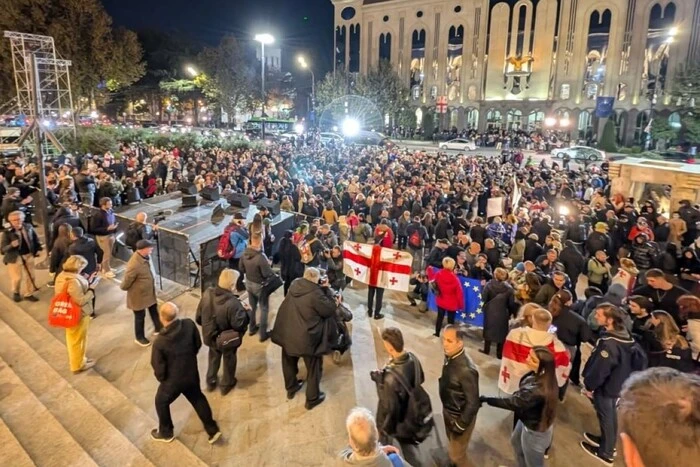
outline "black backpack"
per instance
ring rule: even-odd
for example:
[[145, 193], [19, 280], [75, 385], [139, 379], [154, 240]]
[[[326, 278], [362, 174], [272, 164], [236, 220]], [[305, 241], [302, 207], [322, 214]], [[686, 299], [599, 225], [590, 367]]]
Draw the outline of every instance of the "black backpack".
[[428, 394], [420, 384], [421, 364], [409, 353], [409, 358], [414, 364], [415, 377], [412, 385], [402, 375], [391, 368], [388, 369], [404, 389], [408, 395], [408, 399], [406, 405], [406, 412], [403, 420], [397, 426], [397, 430], [395, 437], [400, 440], [405, 440], [417, 443], [424, 441], [430, 434], [434, 425], [431, 402]]

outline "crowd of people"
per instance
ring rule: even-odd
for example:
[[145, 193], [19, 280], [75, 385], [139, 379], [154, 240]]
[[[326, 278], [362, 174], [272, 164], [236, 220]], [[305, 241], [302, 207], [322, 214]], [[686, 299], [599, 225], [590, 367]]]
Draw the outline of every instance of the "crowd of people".
[[[125, 237], [133, 251], [120, 286], [134, 315], [135, 343], [145, 347], [153, 344], [152, 365], [160, 386], [155, 400], [160, 424], [151, 435], [160, 442], [174, 439], [169, 406], [182, 393], [193, 404], [213, 444], [222, 436], [199, 384], [196, 356], [203, 342], [209, 349], [206, 389], [228, 394], [236, 385], [236, 354], [246, 331], [282, 347], [282, 370], [289, 400], [306, 384], [306, 408], [310, 410], [326, 400], [320, 388], [324, 354], [346, 352], [352, 340], [345, 323], [352, 318], [341, 292], [352, 282], [343, 273], [343, 243], [348, 240], [407, 251], [413, 256], [411, 282], [405, 303], [426, 312], [429, 294], [436, 294], [435, 336], [441, 339], [446, 361], [438, 384], [448, 442], [446, 465], [469, 465], [468, 447], [480, 405], [486, 404], [516, 412], [511, 442], [519, 466], [542, 466], [550, 446], [557, 409], [569, 386], [576, 386], [592, 401], [601, 434], [583, 433], [582, 450], [605, 465], [612, 465], [618, 431], [622, 431], [624, 453], [629, 465], [661, 465], [635, 425], [635, 406], [657, 394], [645, 386], [654, 382], [689, 389], [667, 409], [697, 431], [700, 418], [688, 396], [698, 391], [697, 373], [700, 350], [700, 208], [688, 199], [671, 213], [662, 190], [641, 201], [613, 192], [606, 172], [597, 167], [568, 169], [463, 155], [452, 156], [400, 149], [307, 147], [300, 155], [289, 145], [269, 146], [267, 151], [206, 149], [185, 151], [123, 143], [118, 154], [63, 156], [46, 165], [47, 200], [53, 212], [50, 238], [45, 239], [56, 294], [66, 291], [83, 312], [79, 324], [65, 331], [70, 367], [77, 374], [95, 365], [86, 355], [87, 326], [99, 311], [99, 280], [114, 278], [110, 260], [117, 229], [113, 208], [177, 189], [182, 181], [247, 196], [253, 202], [266, 197], [296, 215], [297, 227], [276, 240], [271, 233], [271, 215], [263, 209], [248, 226], [240, 215], [231, 219], [218, 253], [230, 265], [220, 273], [217, 286], [204, 291], [195, 317], [202, 334], [171, 302], [158, 307], [152, 257], [158, 230], [141, 212]], [[348, 416], [349, 449], [340, 460], [350, 465], [428, 465], [421, 444], [433, 430], [430, 401], [422, 387], [425, 375], [418, 357], [407, 350], [401, 329], [386, 327], [381, 336], [391, 362], [371, 375], [377, 386], [379, 405], [374, 415], [358, 408]], [[43, 248], [31, 219], [39, 168], [15, 159], [0, 169], [1, 210], [6, 226], [1, 243], [15, 301], [37, 301], [33, 262]], [[484, 320], [482, 353], [495, 355], [515, 383], [501, 386], [499, 397], [480, 395], [478, 369], [465, 350], [465, 332], [456, 319], [464, 304], [460, 276], [480, 281]], [[384, 319], [384, 289], [369, 286], [366, 307], [369, 317]], [[270, 297], [280, 287], [285, 297], [270, 325]], [[76, 211], [85, 205], [99, 208], [83, 226]], [[147, 310], [153, 324], [154, 340], [148, 340], [144, 330]], [[297, 378], [299, 358], [307, 368], [306, 382]], [[639, 417], [655, 417], [664, 407], [643, 410]], [[689, 436], [676, 426], [678, 443]], [[526, 335], [528, 346], [512, 344]]]

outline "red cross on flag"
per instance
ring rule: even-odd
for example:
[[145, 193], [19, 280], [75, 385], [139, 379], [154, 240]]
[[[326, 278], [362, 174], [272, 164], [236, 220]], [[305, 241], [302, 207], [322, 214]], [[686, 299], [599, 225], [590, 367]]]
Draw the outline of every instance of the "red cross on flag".
[[447, 97], [445, 96], [439, 96], [436, 103], [436, 109], [438, 113], [447, 113], [448, 104], [447, 101]]
[[366, 284], [385, 289], [407, 292], [409, 288], [412, 260], [412, 255], [408, 253], [375, 245], [346, 241], [343, 246], [344, 272], [348, 277]]
[[542, 331], [527, 327], [512, 329], [508, 334], [505, 341], [499, 374], [498, 386], [500, 390], [508, 394], [514, 394], [519, 387], [520, 381], [525, 374], [531, 371], [525, 362], [532, 348], [536, 346], [548, 347], [554, 355], [555, 361], [555, 371], [558, 384], [561, 388], [568, 378], [571, 368], [571, 361], [568, 351], [561, 341], [552, 332]]

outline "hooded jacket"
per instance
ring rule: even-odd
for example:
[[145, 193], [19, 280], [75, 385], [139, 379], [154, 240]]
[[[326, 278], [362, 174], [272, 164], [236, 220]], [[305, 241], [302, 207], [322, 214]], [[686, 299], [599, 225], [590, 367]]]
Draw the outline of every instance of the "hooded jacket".
[[324, 348], [329, 339], [329, 320], [334, 322], [336, 303], [322, 287], [304, 278], [298, 278], [292, 282], [288, 292], [279, 308], [271, 336], [273, 343], [281, 346], [286, 353], [291, 356], [303, 357], [320, 356], [320, 349]]
[[151, 359], [151, 363], [156, 379], [163, 385], [176, 388], [180, 388], [192, 386], [199, 386], [200, 382], [197, 361], [197, 354], [202, 344], [199, 332], [191, 319], [177, 319], [162, 329], [154, 341]]
[[642, 349], [635, 342], [626, 329], [611, 331], [603, 331], [583, 371], [584, 382], [586, 390], [599, 392], [603, 397], [615, 398], [619, 397], [622, 385], [632, 372], [641, 370], [646, 367], [646, 357]]
[[566, 273], [574, 284], [576, 283], [580, 274], [584, 273], [586, 263], [584, 258], [571, 240], [567, 240], [565, 243], [565, 247], [559, 255], [558, 261], [562, 264]]
[[265, 280], [274, 274], [265, 254], [261, 251], [248, 246], [244, 251], [239, 264], [241, 274], [245, 275], [245, 280], [257, 284], [263, 284]]
[[[654, 257], [657, 252], [655, 246], [648, 241], [649, 237], [644, 233], [638, 233], [634, 238], [632, 245], [632, 258], [639, 269], [646, 270], [653, 267]], [[637, 239], [642, 238], [644, 242], [638, 243]]]

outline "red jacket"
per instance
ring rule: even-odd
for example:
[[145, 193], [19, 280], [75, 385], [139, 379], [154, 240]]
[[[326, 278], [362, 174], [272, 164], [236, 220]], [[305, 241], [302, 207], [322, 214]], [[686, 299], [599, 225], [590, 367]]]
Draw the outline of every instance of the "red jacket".
[[634, 225], [631, 229], [627, 239], [634, 242], [635, 237], [641, 233], [647, 234], [647, 241], [654, 241], [654, 234], [652, 229], [648, 227], [641, 228], [637, 225]]
[[446, 269], [437, 269], [429, 267], [427, 271], [429, 280], [436, 282], [440, 293], [436, 297], [436, 303], [438, 307], [450, 311], [456, 311], [464, 309], [464, 302], [463, 289], [460, 280], [455, 273]]
[[394, 235], [392, 230], [390, 227], [383, 225], [378, 225], [374, 231], [374, 237], [376, 238], [381, 235], [385, 230], [386, 232], [380, 244], [383, 247], [388, 248], [392, 248], [394, 241]]

